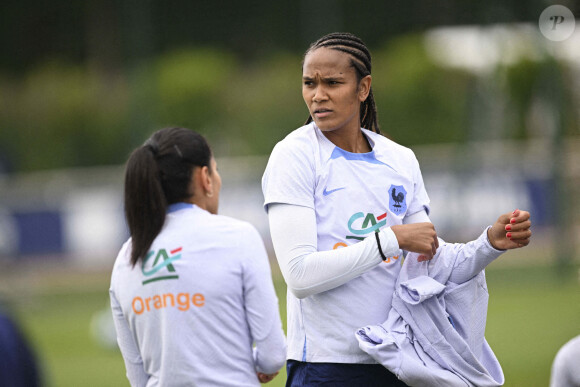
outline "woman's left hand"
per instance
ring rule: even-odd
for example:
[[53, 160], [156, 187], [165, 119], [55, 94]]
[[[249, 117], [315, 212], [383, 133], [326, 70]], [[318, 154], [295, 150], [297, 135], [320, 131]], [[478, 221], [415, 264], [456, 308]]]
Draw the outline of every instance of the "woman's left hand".
[[531, 225], [530, 216], [530, 212], [517, 209], [515, 211], [501, 215], [492, 227], [488, 229], [488, 238], [493, 247], [500, 250], [514, 249], [526, 246], [530, 243], [530, 239], [532, 234], [530, 229]]

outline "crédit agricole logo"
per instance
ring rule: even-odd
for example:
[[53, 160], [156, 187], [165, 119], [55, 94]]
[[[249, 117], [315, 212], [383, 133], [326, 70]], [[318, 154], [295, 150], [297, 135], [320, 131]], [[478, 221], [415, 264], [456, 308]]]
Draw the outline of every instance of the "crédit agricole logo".
[[[346, 235], [345, 240], [355, 240], [360, 241], [366, 238], [368, 235], [377, 231], [387, 223], [387, 212], [376, 216], [372, 213], [357, 212], [351, 216], [348, 222], [348, 229], [352, 235]], [[335, 249], [348, 246], [345, 242], [338, 242], [332, 247]], [[391, 259], [397, 260], [399, 255], [387, 258], [386, 263], [390, 263]]]
[[[168, 252], [166, 249], [160, 249], [157, 251], [152, 250], [148, 252], [142, 264], [142, 272], [147, 278], [141, 283], [145, 285], [152, 282], [163, 280], [178, 279], [179, 277], [176, 272], [173, 262], [181, 258], [182, 247], [179, 247]], [[155, 257], [155, 259], [151, 263], [151, 257]]]
[[[176, 309], [180, 312], [188, 312], [191, 307], [201, 308], [207, 303], [204, 294], [200, 292], [183, 291], [178, 293], [168, 292], [156, 294], [138, 295], [134, 297], [131, 304], [133, 312], [137, 315], [147, 314], [148, 313], [165, 309]], [[182, 246], [172, 250], [162, 249], [149, 251], [143, 261], [141, 268], [142, 272], [146, 279], [142, 281], [143, 285], [158, 281], [169, 280], [174, 280], [179, 278], [173, 263], [181, 258]]]

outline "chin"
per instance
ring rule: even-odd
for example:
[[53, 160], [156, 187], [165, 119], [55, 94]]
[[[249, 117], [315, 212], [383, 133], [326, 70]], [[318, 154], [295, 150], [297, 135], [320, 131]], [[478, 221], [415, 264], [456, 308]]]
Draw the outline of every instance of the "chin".
[[319, 123], [321, 122], [314, 121], [316, 125], [321, 131], [326, 132], [332, 131], [337, 129], [337, 127], [328, 123], [323, 123], [325, 122]]

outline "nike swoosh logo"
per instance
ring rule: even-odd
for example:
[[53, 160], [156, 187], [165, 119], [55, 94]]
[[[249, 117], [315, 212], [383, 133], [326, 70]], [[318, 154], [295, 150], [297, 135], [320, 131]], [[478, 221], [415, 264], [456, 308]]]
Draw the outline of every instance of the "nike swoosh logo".
[[323, 193], [324, 196], [327, 196], [335, 192], [346, 188], [347, 187], [342, 187], [334, 189], [328, 191], [326, 190], [328, 189], [324, 188]]

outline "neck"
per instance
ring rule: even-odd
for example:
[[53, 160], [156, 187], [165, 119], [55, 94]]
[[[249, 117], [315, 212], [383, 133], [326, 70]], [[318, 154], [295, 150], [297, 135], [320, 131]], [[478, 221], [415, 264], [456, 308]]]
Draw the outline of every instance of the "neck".
[[323, 131], [324, 136], [328, 139], [335, 145], [344, 150], [351, 153], [366, 153], [372, 150], [368, 141], [366, 137], [359, 127], [356, 131], [352, 130], [348, 132], [343, 132], [343, 130], [339, 129], [331, 131]]
[[197, 195], [196, 197], [189, 199], [191, 200], [185, 201], [188, 203], [193, 204], [200, 208], [204, 210], [207, 210], [207, 206], [206, 201], [203, 197], [199, 197], [202, 195]]

